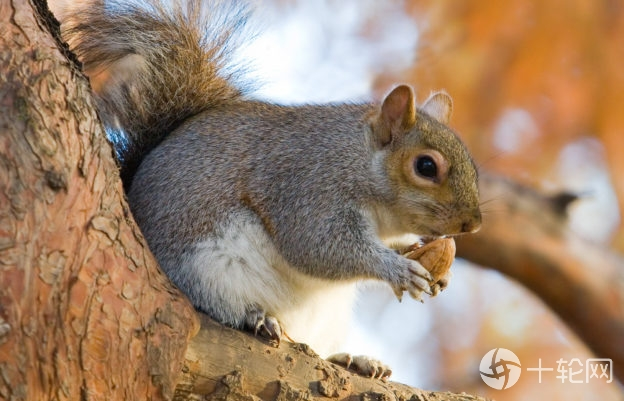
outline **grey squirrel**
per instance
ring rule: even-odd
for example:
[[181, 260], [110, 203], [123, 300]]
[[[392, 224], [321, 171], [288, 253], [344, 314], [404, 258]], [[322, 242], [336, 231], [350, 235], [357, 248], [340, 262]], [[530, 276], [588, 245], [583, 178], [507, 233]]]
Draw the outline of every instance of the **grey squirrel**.
[[429, 272], [417, 262], [406, 258], [387, 245], [387, 239], [409, 233], [431, 238], [475, 232], [481, 225], [476, 168], [466, 147], [446, 124], [453, 106], [449, 95], [438, 91], [417, 108], [412, 88], [403, 84], [393, 89], [380, 104], [341, 104], [286, 106], [251, 100], [237, 86], [236, 74], [226, 67], [227, 57], [246, 21], [246, 10], [236, 2], [203, 2], [196, 0], [149, 1], [145, 3], [100, 0], [76, 11], [64, 23], [64, 35], [88, 71], [114, 71], [95, 99], [105, 125], [124, 132], [128, 142], [119, 147], [130, 209], [163, 270], [199, 309], [225, 325], [260, 332], [278, 341], [283, 335], [308, 344], [324, 357], [337, 350], [350, 316], [355, 283], [367, 279], [386, 281], [399, 296], [405, 291], [416, 298], [429, 291]]

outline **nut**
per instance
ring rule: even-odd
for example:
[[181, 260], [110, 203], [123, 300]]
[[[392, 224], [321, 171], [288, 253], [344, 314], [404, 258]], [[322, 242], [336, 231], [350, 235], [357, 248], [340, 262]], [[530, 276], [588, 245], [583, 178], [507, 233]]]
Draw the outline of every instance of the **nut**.
[[455, 256], [456, 248], [454, 238], [439, 238], [424, 245], [415, 244], [406, 249], [403, 255], [408, 258], [417, 261], [430, 272], [433, 277], [433, 281], [429, 284], [433, 286], [446, 276], [449, 271]]

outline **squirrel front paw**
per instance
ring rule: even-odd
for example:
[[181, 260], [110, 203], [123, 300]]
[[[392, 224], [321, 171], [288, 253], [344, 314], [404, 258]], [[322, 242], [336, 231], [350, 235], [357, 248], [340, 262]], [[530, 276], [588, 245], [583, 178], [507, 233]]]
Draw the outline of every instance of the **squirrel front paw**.
[[438, 293], [446, 288], [452, 275], [450, 269], [454, 259], [456, 250], [455, 242], [453, 238], [439, 238], [424, 244], [418, 242], [399, 252], [406, 258], [417, 261], [428, 270], [433, 278], [430, 282], [432, 296], [436, 296]]
[[353, 356], [348, 353], [337, 353], [339, 354], [334, 354], [327, 358], [328, 361], [343, 366], [348, 369], [350, 369], [363, 376], [380, 379], [384, 381], [392, 374], [392, 370], [388, 366], [377, 360], [366, 356]]
[[422, 294], [423, 292], [429, 295], [432, 295], [430, 283], [432, 279], [432, 277], [428, 270], [415, 260], [403, 259], [405, 263], [402, 274], [398, 283], [393, 283], [392, 286], [395, 294], [400, 301], [402, 300], [403, 292], [407, 291], [411, 297], [422, 302]]
[[279, 322], [275, 317], [266, 314], [266, 312], [261, 307], [257, 306], [247, 311], [245, 319], [245, 325], [249, 330], [254, 332], [254, 335], [260, 335], [268, 339], [274, 346], [278, 347], [281, 341], [283, 331]]
[[447, 287], [453, 275], [451, 271], [449, 270], [436, 282], [431, 286], [432, 297], [436, 296]]

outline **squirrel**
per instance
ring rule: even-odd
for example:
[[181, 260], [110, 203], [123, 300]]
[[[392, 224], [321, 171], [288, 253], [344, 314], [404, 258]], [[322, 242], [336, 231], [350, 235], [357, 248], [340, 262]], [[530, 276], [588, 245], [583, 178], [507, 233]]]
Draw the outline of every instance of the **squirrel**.
[[[379, 103], [286, 106], [250, 99], [238, 85], [238, 74], [227, 66], [228, 56], [244, 34], [249, 11], [237, 2], [203, 2], [199, 0], [150, 0], [146, 3], [100, 0], [76, 11], [63, 22], [63, 33], [87, 71], [114, 70], [95, 98], [100, 115], [109, 130], [122, 131], [126, 140], [116, 144], [131, 211], [162, 269], [199, 310], [226, 325], [263, 334], [277, 341], [284, 337], [306, 343], [324, 357], [336, 352], [346, 332], [357, 282], [369, 279], [387, 282], [398, 296], [407, 291], [414, 299], [429, 291], [430, 273], [416, 261], [405, 258], [388, 244], [389, 239], [406, 233], [432, 238], [476, 232], [481, 224], [476, 167], [465, 145], [447, 125], [452, 109], [452, 99], [444, 92], [436, 92], [417, 108], [414, 91], [408, 84], [397, 86]], [[374, 365], [371, 369], [381, 369], [380, 377], [390, 374], [384, 366]], [[352, 360], [340, 353], [336, 360]]]

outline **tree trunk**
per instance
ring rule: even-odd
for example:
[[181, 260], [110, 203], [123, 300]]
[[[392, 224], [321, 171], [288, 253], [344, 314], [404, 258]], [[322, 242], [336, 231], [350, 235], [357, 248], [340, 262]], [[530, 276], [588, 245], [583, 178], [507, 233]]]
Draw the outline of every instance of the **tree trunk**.
[[197, 320], [190, 305], [159, 270], [128, 210], [111, 150], [94, 110], [88, 83], [65, 48], [59, 45], [57, 24], [44, 3], [24, 0], [3, 0], [0, 4], [0, 184], [0, 400], [161, 400], [172, 395], [189, 337], [197, 331]]
[[[212, 393], [214, 398], [278, 399], [376, 397], [432, 399], [471, 400], [479, 398], [441, 393], [429, 393], [351, 375], [345, 370], [318, 358], [304, 345], [284, 344], [277, 350], [248, 335], [205, 320], [204, 327], [187, 350], [188, 341], [199, 329], [199, 320], [189, 303], [159, 270], [128, 210], [111, 148], [94, 111], [90, 89], [75, 60], [59, 38], [58, 25], [42, 1], [15, 0], [0, 2], [1, 36], [0, 175], [0, 400], [159, 400], [172, 398], [181, 372], [184, 376], [175, 394], [176, 400], [197, 399]], [[288, 371], [297, 364], [294, 358], [304, 361], [292, 376]], [[250, 386], [247, 390], [242, 385], [243, 373]], [[198, 387], [191, 383], [216, 383]], [[311, 380], [320, 386], [310, 390]]]

